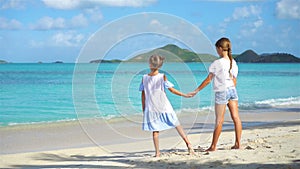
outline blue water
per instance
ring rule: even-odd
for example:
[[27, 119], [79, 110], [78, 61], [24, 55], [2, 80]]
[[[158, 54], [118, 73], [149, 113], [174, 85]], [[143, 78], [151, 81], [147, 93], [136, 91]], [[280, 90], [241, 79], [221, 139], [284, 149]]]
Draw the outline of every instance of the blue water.
[[[0, 126], [37, 123], [44, 123], [74, 120], [78, 118], [110, 118], [137, 114], [141, 114], [141, 108], [140, 93], [138, 89], [143, 74], [148, 72], [148, 64], [140, 63], [124, 63], [120, 64], [103, 63], [99, 64], [0, 64]], [[300, 64], [244, 64], [238, 63], [239, 68], [238, 83], [237, 87], [239, 95], [239, 108], [245, 112], [252, 110], [259, 110], [272, 109], [280, 107], [299, 107], [300, 103]], [[165, 63], [162, 70], [177, 89], [187, 92], [194, 90], [197, 86], [207, 75], [207, 68], [209, 64], [195, 63]], [[203, 111], [209, 109], [213, 106], [213, 97], [211, 84], [209, 85], [195, 97], [190, 99], [179, 97], [167, 92], [167, 94], [173, 106], [177, 112], [186, 111]], [[79, 71], [74, 71], [79, 67]]]

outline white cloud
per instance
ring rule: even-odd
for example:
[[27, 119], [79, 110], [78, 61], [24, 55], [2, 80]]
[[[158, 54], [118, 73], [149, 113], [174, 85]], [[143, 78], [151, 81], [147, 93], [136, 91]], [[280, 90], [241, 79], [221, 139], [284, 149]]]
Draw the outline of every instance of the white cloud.
[[263, 24], [263, 20], [261, 19], [259, 19], [253, 23], [254, 27], [257, 28], [261, 27]]
[[[297, 28], [289, 25], [283, 25], [277, 26], [271, 25], [268, 27], [264, 28], [260, 34], [262, 36], [257, 36], [261, 41], [261, 46], [259, 47], [263, 47], [263, 50], [268, 52], [272, 51], [277, 52], [282, 52], [289, 53], [297, 55], [297, 52], [299, 55], [299, 47], [298, 43], [294, 43], [299, 41], [300, 37]], [[267, 43], [269, 43], [269, 45], [263, 45]], [[274, 46], [276, 47], [274, 50]]]
[[101, 4], [109, 6], [126, 7], [140, 7], [147, 6], [152, 4], [157, 1], [155, 0], [95, 0], [92, 2], [98, 2], [100, 6]]
[[69, 10], [67, 9], [72, 9], [76, 8], [80, 6], [81, 2], [80, 0], [66, 0], [60, 1], [62, 0], [43, 0], [44, 4], [49, 7], [57, 9], [64, 9]]
[[74, 31], [68, 31], [66, 32], [60, 32], [56, 33], [44, 41], [39, 41], [31, 40], [29, 43], [32, 48], [36, 48], [51, 47], [77, 47], [82, 46], [86, 39], [85, 39], [86, 37], [82, 34], [79, 33], [79, 34]]
[[81, 45], [83, 41], [84, 37], [84, 35], [82, 34], [75, 34], [75, 33], [71, 31], [69, 32], [61, 32], [56, 34], [51, 37], [51, 42], [53, 46], [58, 46], [63, 47], [61, 46], [71, 47], [75, 47]]
[[49, 7], [53, 8], [66, 10], [73, 9], [84, 8], [88, 8], [96, 6], [101, 6], [101, 5], [105, 6], [124, 7], [141, 7], [150, 5], [156, 2], [156, 0], [62, 0], [43, 0], [44, 4]]
[[73, 17], [70, 22], [70, 26], [75, 27], [83, 27], [88, 26], [88, 21], [87, 19], [83, 14], [79, 14], [79, 15]]
[[37, 21], [37, 23], [33, 24], [30, 25], [30, 29], [35, 30], [55, 30], [64, 29], [85, 27], [88, 26], [88, 19], [82, 14], [80, 14], [73, 17], [69, 20], [67, 20], [61, 17], [55, 18], [50, 17], [48, 16], [44, 17]]
[[[245, 24], [246, 22], [246, 25], [251, 25], [252, 28], [253, 26], [252, 27], [253, 23], [256, 28], [262, 26], [263, 22], [263, 21], [260, 16], [261, 11], [261, 7], [252, 5], [248, 6], [240, 7], [235, 8], [231, 16], [224, 19], [225, 20], [221, 23], [220, 24], [220, 29], [224, 29], [226, 30], [228, 25], [232, 24], [234, 22], [241, 21]], [[253, 22], [253, 20], [257, 20], [254, 23]]]
[[277, 2], [276, 7], [276, 13], [278, 18], [283, 19], [300, 19], [300, 4], [299, 0], [280, 0], [282, 1]]
[[261, 12], [261, 11], [260, 7], [252, 5], [251, 6], [247, 6], [243, 7], [235, 8], [234, 13], [233, 11], [232, 18], [233, 20], [237, 20], [246, 18], [254, 16], [259, 16]]
[[21, 9], [25, 7], [25, 5], [26, 1], [22, 0], [0, 0], [0, 9]]
[[220, 28], [218, 29], [222, 30], [222, 33], [225, 34], [227, 29], [228, 25], [235, 24], [236, 21], [239, 24], [236, 26], [240, 26], [240, 37], [247, 37], [251, 36], [256, 33], [259, 28], [263, 26], [264, 23], [261, 17], [260, 18], [261, 10], [261, 6], [251, 5], [249, 6], [239, 7], [235, 8], [231, 16], [224, 19], [224, 23], [223, 21], [219, 26]]
[[5, 18], [1, 17], [0, 18], [0, 29], [9, 30], [17, 30], [22, 28], [22, 23], [17, 20], [13, 19], [9, 20]]
[[62, 29], [66, 27], [66, 22], [64, 18], [54, 18], [46, 16], [46, 17], [41, 18], [35, 25], [30, 25], [31, 29], [37, 30], [41, 30], [58, 29]]
[[149, 24], [149, 26], [155, 28], [157, 30], [169, 32], [172, 30], [168, 30], [169, 28], [167, 25], [163, 24], [158, 20], [154, 19], [152, 19]]
[[94, 22], [97, 22], [103, 19], [103, 17], [102, 13], [99, 8], [100, 7], [95, 7], [93, 8], [88, 8], [84, 10], [87, 15], [88, 15], [90, 20]]
[[257, 20], [253, 22], [249, 22], [243, 25], [242, 26], [240, 30], [240, 32], [241, 38], [254, 36], [257, 32], [263, 25], [263, 20], [259, 18], [258, 20], [257, 18]]
[[[260, 0], [205, 0], [208, 1], [213, 1], [226, 2], [249, 2], [262, 1]], [[200, 0], [198, 1], [202, 1], [204, 0]]]

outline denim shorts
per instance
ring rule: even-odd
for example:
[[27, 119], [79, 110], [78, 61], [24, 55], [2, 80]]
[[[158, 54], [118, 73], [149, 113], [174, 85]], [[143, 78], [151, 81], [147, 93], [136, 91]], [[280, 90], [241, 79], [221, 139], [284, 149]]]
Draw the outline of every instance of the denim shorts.
[[237, 91], [235, 87], [230, 87], [232, 88], [227, 88], [226, 91], [223, 91], [215, 92], [215, 103], [218, 104], [227, 104], [229, 100], [238, 100], [238, 96]]

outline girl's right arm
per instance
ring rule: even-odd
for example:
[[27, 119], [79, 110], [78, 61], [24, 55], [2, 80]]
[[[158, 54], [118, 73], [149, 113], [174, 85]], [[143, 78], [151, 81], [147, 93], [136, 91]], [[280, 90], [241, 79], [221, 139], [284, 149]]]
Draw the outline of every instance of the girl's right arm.
[[192, 92], [188, 94], [190, 94], [194, 96], [195, 95], [201, 90], [207, 86], [211, 81], [212, 77], [213, 79], [213, 74], [212, 73], [208, 73], [210, 74], [206, 77], [205, 81], [204, 79], [203, 82]]
[[188, 98], [192, 96], [188, 94], [185, 94], [179, 91], [172, 87], [170, 88], [168, 88], [170, 92], [173, 92], [171, 93], [175, 94], [179, 96], [182, 96]]
[[[182, 96], [188, 98], [192, 97], [192, 95], [186, 94], [179, 91], [173, 87], [169, 87], [168, 90], [174, 94], [179, 95], [177, 96]], [[164, 80], [166, 83], [167, 79], [167, 78], [164, 74]]]

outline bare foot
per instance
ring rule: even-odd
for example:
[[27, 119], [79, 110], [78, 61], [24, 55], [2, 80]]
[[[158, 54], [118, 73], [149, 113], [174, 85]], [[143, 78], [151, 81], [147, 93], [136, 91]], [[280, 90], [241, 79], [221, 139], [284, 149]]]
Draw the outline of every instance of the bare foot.
[[160, 157], [161, 154], [160, 153], [156, 153], [153, 157], [157, 157], [155, 158]]
[[191, 155], [195, 155], [195, 153], [193, 149], [194, 148], [188, 148], [188, 154]]
[[235, 145], [230, 148], [232, 149], [241, 149], [241, 147], [237, 145]]
[[191, 144], [187, 144], [188, 150], [189, 155], [195, 155], [194, 149], [193, 149]]
[[207, 152], [210, 151], [216, 151], [216, 148], [211, 147], [206, 150]]

